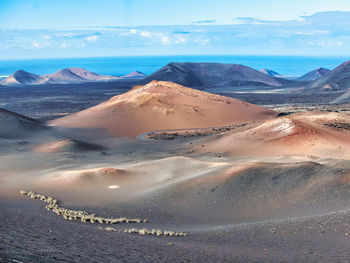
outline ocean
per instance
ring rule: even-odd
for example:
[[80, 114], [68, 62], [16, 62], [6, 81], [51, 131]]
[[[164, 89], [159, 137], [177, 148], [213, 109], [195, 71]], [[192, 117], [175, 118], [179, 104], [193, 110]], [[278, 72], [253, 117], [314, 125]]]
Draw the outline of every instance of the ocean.
[[0, 60], [0, 77], [7, 76], [20, 69], [40, 75], [53, 73], [63, 68], [72, 67], [81, 67], [93, 72], [106, 75], [124, 75], [137, 70], [149, 74], [154, 72], [163, 66], [171, 62], [206, 62], [229, 63], [240, 64], [254, 68], [258, 70], [265, 68], [273, 70], [282, 75], [291, 76], [300, 76], [312, 70], [320, 67], [324, 67], [329, 69], [333, 69], [345, 61], [350, 59], [349, 57], [309, 57], [287, 56], [247, 56], [219, 55], [206, 56], [202, 55], [194, 56], [144, 56], [122, 57], [105, 57], [83, 58], [42, 59], [18, 60]]

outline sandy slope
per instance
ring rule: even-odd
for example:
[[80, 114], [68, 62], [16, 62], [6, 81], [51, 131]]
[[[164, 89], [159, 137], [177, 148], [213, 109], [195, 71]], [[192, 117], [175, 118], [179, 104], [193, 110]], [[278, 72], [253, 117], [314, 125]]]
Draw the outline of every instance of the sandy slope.
[[36, 178], [34, 185], [37, 189], [60, 193], [65, 192], [65, 198], [79, 204], [95, 204], [118, 203], [128, 201], [135, 199], [143, 198], [153, 192], [175, 185], [179, 184], [200, 176], [222, 170], [223, 168], [227, 167], [228, 163], [224, 163], [209, 161], [202, 161], [190, 158], [179, 156], [172, 157], [149, 161], [141, 161], [136, 164], [97, 164], [92, 167], [86, 166], [77, 167], [71, 170], [62, 170], [50, 172], [46, 172], [42, 175]]
[[273, 111], [234, 99], [216, 95], [188, 88], [170, 82], [155, 81], [144, 86], [138, 86], [124, 94], [116, 96], [105, 102], [89, 109], [50, 122], [54, 125], [72, 127], [102, 128], [109, 132], [111, 136], [127, 136], [132, 137], [145, 132], [154, 130], [177, 129], [223, 126], [238, 123], [245, 123], [260, 120], [271, 119], [277, 114]]
[[199, 150], [207, 152], [222, 152], [236, 156], [269, 156], [292, 155], [307, 155], [328, 158], [350, 159], [350, 131], [339, 129], [326, 125], [329, 124], [346, 124], [350, 123], [350, 119], [349, 115], [332, 112], [304, 112], [266, 121], [229, 132], [212, 138], [201, 141], [201, 144], [208, 140], [208, 145], [204, 148], [199, 146]]
[[297, 162], [291, 159], [280, 162], [262, 162], [254, 159], [237, 161], [228, 159], [223, 160], [206, 158], [201, 159], [176, 156], [168, 158], [162, 158], [158, 160], [142, 161], [136, 164], [100, 164], [70, 167], [63, 167], [59, 169], [51, 169], [33, 174], [29, 183], [27, 178], [17, 184], [22, 184], [21, 188], [25, 187], [53, 195], [71, 206], [77, 206], [123, 208], [131, 212], [152, 209], [155, 214], [145, 215], [150, 218], [159, 215], [158, 221], [170, 214], [175, 217], [169, 221], [175, 222], [181, 217], [185, 221], [187, 226], [204, 224], [213, 225], [268, 220], [290, 216], [303, 216], [322, 211], [326, 212], [333, 211], [347, 204], [350, 187], [349, 180], [350, 170], [348, 166], [343, 169], [339, 169], [339, 164], [326, 165], [301, 159]]
[[[297, 149], [303, 144], [316, 152], [314, 142], [331, 151], [334, 144], [325, 144], [326, 140], [346, 143], [348, 131], [323, 125], [330, 123], [346, 123], [349, 117], [340, 113], [310, 112], [259, 122], [222, 134], [220, 138], [246, 132], [239, 151], [247, 153], [244, 159], [237, 155], [218, 158], [213, 150], [203, 155], [198, 149], [193, 153], [186, 152], [194, 145], [200, 144], [200, 149], [207, 150], [220, 136], [216, 135], [198, 140], [180, 140], [147, 142], [134, 140], [107, 150], [106, 154], [84, 151], [74, 154], [68, 146], [72, 141], [65, 140], [42, 148], [56, 149], [63, 145], [63, 151], [48, 153], [17, 152], [17, 146], [0, 147], [3, 163], [0, 167], [0, 209], [3, 222], [0, 226], [0, 236], [4, 249], [0, 249], [0, 258], [21, 260], [48, 261], [54, 259], [79, 261], [83, 260], [100, 262], [121, 260], [146, 262], [183, 261], [215, 262], [221, 260], [231, 262], [331, 262], [331, 258], [343, 263], [348, 257], [348, 214], [344, 215], [338, 211], [349, 208], [350, 175], [350, 165], [347, 161], [291, 156], [280, 158], [281, 151], [293, 150], [290, 154], [301, 154]], [[98, 229], [98, 225], [65, 220], [45, 210], [40, 200], [27, 200], [17, 194], [19, 189], [30, 189], [57, 197], [65, 207], [82, 209], [101, 215], [140, 217], [149, 220], [145, 228], [166, 228], [189, 232], [187, 239], [129, 235], [123, 233], [124, 228], [133, 227], [128, 224], [113, 225], [119, 232], [110, 232]], [[219, 147], [226, 149], [238, 142], [233, 140]], [[267, 147], [274, 146], [275, 154], [264, 154]], [[137, 153], [125, 156], [131, 149]], [[328, 212], [336, 212], [337, 218]], [[116, 138], [110, 140], [128, 140]], [[0, 146], [5, 144], [0, 139]]]
[[89, 143], [72, 139], [64, 139], [50, 138], [42, 142], [32, 148], [33, 153], [34, 152], [44, 153], [55, 152], [85, 152], [92, 151], [103, 150], [103, 147], [92, 143]]
[[[115, 136], [141, 133], [145, 130], [175, 127], [211, 126], [251, 121], [255, 122], [200, 139], [192, 138], [168, 140], [141, 141], [127, 138], [106, 138], [109, 148], [96, 151], [88, 151], [93, 146], [79, 141], [81, 135], [89, 135], [85, 129], [69, 130], [64, 134], [74, 133], [76, 140], [64, 138], [61, 130], [60, 138], [42, 138], [39, 131], [35, 141], [28, 138], [24, 145], [18, 140], [0, 139], [0, 215], [3, 219], [0, 228], [0, 261], [26, 261], [45, 262], [54, 260], [103, 262], [114, 261], [166, 262], [170, 261], [221, 262], [345, 262], [349, 257], [348, 243], [349, 239], [350, 145], [350, 115], [333, 112], [311, 111], [274, 118], [275, 112], [236, 100], [190, 89], [167, 82], [154, 82], [143, 87], [139, 87], [92, 108], [55, 121], [59, 125], [105, 129]], [[66, 220], [45, 210], [40, 200], [28, 200], [17, 194], [20, 189], [32, 190], [58, 198], [63, 207], [80, 208], [99, 215], [140, 217], [149, 220], [145, 228], [163, 228], [189, 232], [189, 237], [182, 239], [124, 234], [123, 229], [132, 227], [128, 224], [113, 225], [118, 231], [113, 232], [97, 229], [100, 225]], [[33, 120], [4, 110], [5, 119], [0, 118], [0, 128], [14, 121], [15, 125], [8, 131], [22, 130], [22, 123], [38, 124]]]

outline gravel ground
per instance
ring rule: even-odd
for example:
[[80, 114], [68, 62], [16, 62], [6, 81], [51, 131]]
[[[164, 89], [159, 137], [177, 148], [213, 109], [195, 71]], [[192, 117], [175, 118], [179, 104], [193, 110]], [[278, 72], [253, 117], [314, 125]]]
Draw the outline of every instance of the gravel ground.
[[[0, 210], [1, 223], [0, 230], [0, 256], [1, 262], [143, 262], [350, 262], [350, 220], [349, 213], [345, 211], [321, 216], [306, 218], [225, 226], [210, 226], [191, 230], [188, 237], [166, 237], [144, 236], [124, 233], [119, 231], [111, 232], [99, 229], [97, 224], [91, 224], [66, 221], [50, 212], [45, 211], [42, 204], [36, 201], [20, 202], [1, 201]], [[118, 230], [123, 230], [125, 226], [113, 226]]]

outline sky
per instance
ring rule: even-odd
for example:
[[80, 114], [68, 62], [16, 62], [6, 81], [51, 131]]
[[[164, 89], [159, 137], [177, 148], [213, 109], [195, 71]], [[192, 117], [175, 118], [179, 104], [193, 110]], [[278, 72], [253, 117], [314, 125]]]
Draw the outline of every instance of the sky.
[[105, 56], [150, 55], [180, 55], [195, 54], [208, 55], [223, 54], [246, 55], [293, 55], [316, 56], [350, 56], [350, 0], [344, 0], [283, 0], [175, 0], [69, 0], [0, 0], [0, 59]]

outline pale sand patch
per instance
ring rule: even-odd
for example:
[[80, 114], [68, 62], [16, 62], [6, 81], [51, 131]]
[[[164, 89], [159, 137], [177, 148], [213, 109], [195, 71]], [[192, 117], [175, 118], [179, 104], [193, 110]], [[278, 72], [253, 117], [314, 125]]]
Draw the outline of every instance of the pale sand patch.
[[109, 184], [108, 189], [118, 189], [121, 187], [117, 185], [110, 185]]

